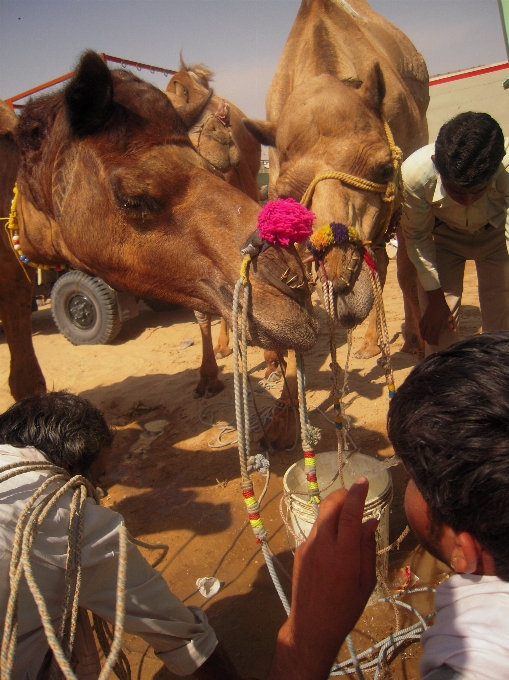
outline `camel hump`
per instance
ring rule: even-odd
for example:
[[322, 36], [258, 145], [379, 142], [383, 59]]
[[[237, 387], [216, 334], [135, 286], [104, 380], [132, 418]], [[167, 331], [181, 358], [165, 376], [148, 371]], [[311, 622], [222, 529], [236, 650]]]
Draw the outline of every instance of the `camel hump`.
[[391, 64], [408, 85], [412, 81], [427, 86], [429, 79], [427, 68], [424, 59], [407, 36], [399, 29], [372, 9], [366, 0], [303, 0], [299, 14], [294, 25], [299, 32], [312, 21], [312, 51], [319, 71], [337, 75], [346, 80], [355, 80], [361, 61], [367, 58], [387, 59], [387, 65]]

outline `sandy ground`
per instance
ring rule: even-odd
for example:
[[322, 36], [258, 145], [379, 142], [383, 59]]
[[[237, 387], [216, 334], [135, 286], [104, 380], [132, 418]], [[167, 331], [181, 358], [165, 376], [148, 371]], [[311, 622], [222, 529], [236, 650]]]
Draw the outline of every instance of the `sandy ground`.
[[[286, 617], [248, 523], [239, 486], [238, 452], [234, 444], [211, 448], [220, 430], [208, 424], [214, 420], [226, 422], [233, 418], [233, 389], [232, 356], [218, 362], [226, 389], [212, 400], [192, 399], [200, 362], [199, 329], [190, 310], [156, 313], [140, 302], [140, 316], [126, 323], [113, 345], [74, 347], [57, 332], [47, 306], [33, 315], [34, 343], [49, 389], [68, 389], [86, 397], [103, 410], [118, 432], [101, 481], [106, 494], [103, 503], [124, 514], [130, 533], [146, 541], [169, 543], [170, 551], [159, 567], [174, 592], [186, 603], [203, 606], [219, 636], [243, 674], [261, 678], [266, 677], [277, 631]], [[388, 398], [383, 372], [374, 359], [364, 361], [351, 358], [347, 402], [353, 440], [362, 452], [382, 459], [392, 454], [384, 429]], [[279, 508], [283, 476], [288, 467], [302, 456], [300, 447], [271, 456], [270, 484], [262, 505], [262, 516], [269, 531], [269, 544], [287, 571], [291, 571], [292, 557]], [[384, 297], [396, 384], [400, 384], [416, 362], [415, 357], [401, 353], [402, 300], [396, 282], [395, 263], [391, 260]], [[327, 324], [323, 310], [316, 304], [323, 328], [316, 346], [306, 358], [309, 403], [330, 415]], [[417, 585], [435, 586], [446, 575], [446, 568], [416, 546], [410, 535], [390, 558], [390, 580], [406, 565], [419, 579]], [[392, 607], [382, 604], [367, 608], [355, 631], [354, 642], [360, 651], [396, 629]], [[169, 679], [173, 677], [142, 640], [126, 634], [124, 647], [133, 669], [133, 678]], [[481, 329], [473, 262], [467, 265], [461, 338]], [[390, 517], [391, 541], [406, 527], [402, 501], [405, 479], [401, 468], [390, 468], [395, 488]], [[420, 646], [416, 642], [395, 659], [386, 677], [401, 680], [416, 680]], [[317, 409], [311, 413], [311, 423], [323, 429], [319, 451], [334, 450], [334, 428]], [[0, 388], [0, 407], [3, 411], [12, 402], [7, 385], [8, 348], [0, 334], [0, 359], [3, 370]], [[196, 578], [215, 575], [223, 584], [218, 594], [207, 600], [196, 589]], [[262, 351], [253, 348], [248, 356], [253, 386], [263, 375]], [[418, 595], [411, 601], [425, 615], [432, 610], [431, 595]], [[346, 355], [346, 331], [338, 331], [338, 361], [344, 366]], [[281, 388], [259, 393], [259, 407], [271, 404]], [[364, 326], [354, 331], [354, 350], [361, 344]], [[264, 477], [253, 474], [257, 494], [264, 486]], [[288, 577], [279, 572], [285, 592], [291, 592]], [[402, 614], [402, 626], [415, 622], [411, 615]], [[225, 434], [222, 441], [231, 441], [233, 434]], [[152, 562], [158, 553], [146, 552]]]

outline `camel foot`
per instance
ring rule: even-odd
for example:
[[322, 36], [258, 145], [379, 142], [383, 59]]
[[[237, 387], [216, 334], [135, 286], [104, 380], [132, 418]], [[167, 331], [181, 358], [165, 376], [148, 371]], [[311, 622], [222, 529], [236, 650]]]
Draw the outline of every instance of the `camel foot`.
[[214, 379], [202, 378], [193, 392], [193, 397], [195, 399], [204, 397], [204, 398], [208, 399], [216, 395], [221, 392], [224, 388], [224, 384], [218, 379]]
[[281, 374], [281, 371], [286, 372], [287, 367], [287, 363], [285, 359], [281, 357], [281, 362], [279, 361], [280, 357], [277, 353], [270, 350], [266, 350], [264, 354], [264, 358], [266, 363], [266, 368], [265, 372], [264, 379], [268, 379], [273, 373], [277, 373]]
[[417, 335], [413, 334], [409, 339], [405, 339], [403, 346], [401, 349], [402, 352], [413, 354], [417, 353], [418, 354], [424, 354], [424, 344], [421, 344]]
[[359, 349], [355, 353], [355, 358], [360, 359], [367, 359], [371, 358], [380, 354], [380, 348], [376, 345], [363, 343]]
[[293, 448], [299, 438], [298, 433], [298, 422], [296, 421], [294, 408], [288, 403], [284, 402], [277, 402], [273, 414], [272, 420], [265, 428], [265, 434], [260, 439], [257, 444], [258, 448], [262, 450], [283, 450]]
[[231, 348], [227, 347], [225, 348], [216, 348], [214, 349], [215, 359], [218, 360], [224, 358], [225, 358], [231, 355], [233, 351]]

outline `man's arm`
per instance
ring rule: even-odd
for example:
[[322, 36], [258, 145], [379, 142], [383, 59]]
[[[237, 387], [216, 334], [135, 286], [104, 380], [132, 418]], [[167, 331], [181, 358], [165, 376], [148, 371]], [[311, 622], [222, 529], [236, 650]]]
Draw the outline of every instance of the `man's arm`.
[[376, 549], [374, 533], [377, 525], [377, 520], [362, 521], [368, 486], [367, 480], [361, 477], [348, 491], [340, 490], [329, 495], [320, 505], [319, 515], [307, 541], [296, 550], [293, 576], [292, 601], [290, 616], [279, 632], [274, 656], [268, 680], [324, 680], [329, 677], [331, 667], [342, 643], [359, 618], [376, 583]]
[[439, 280], [436, 262], [436, 253], [432, 235], [435, 222], [435, 217], [425, 195], [424, 188], [419, 186], [411, 187], [405, 184], [405, 201], [403, 205], [401, 224], [407, 250], [410, 259], [416, 268], [419, 280], [426, 293], [428, 305], [420, 321], [420, 332], [424, 340], [430, 344], [436, 345], [443, 326], [446, 322], [451, 330], [455, 330], [452, 314], [446, 302]]
[[[128, 542], [126, 583], [125, 590], [125, 631], [139, 636], [151, 645], [158, 656], [173, 673], [180, 676], [194, 675], [200, 680], [242, 680], [225, 652], [217, 642], [216, 637], [203, 612], [197, 608], [187, 607], [171, 592], [161, 574], [150, 566], [136, 546]], [[122, 523], [122, 517], [111, 510], [87, 503], [82, 558], [83, 573], [80, 605], [92, 611], [111, 623], [115, 620], [116, 591], [119, 545], [119, 528]]]

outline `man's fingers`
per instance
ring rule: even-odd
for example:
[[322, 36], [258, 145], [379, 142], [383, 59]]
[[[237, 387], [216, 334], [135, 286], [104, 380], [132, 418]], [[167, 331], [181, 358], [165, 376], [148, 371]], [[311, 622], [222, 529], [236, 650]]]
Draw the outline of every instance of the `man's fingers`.
[[314, 525], [313, 530], [315, 534], [317, 530], [330, 532], [335, 538], [338, 523], [347, 495], [346, 489], [339, 489], [329, 494], [320, 504], [318, 518]]
[[376, 550], [377, 550], [375, 533], [379, 523], [377, 519], [371, 518], [362, 524], [360, 577], [362, 585], [371, 593], [376, 584]]
[[452, 314], [450, 314], [447, 321], [449, 329], [452, 331], [456, 331], [456, 328]]
[[344, 503], [338, 523], [338, 535], [337, 542], [342, 545], [345, 550], [355, 550], [356, 554], [360, 549], [360, 536], [366, 496], [368, 492], [369, 484], [368, 480], [364, 477], [359, 477], [350, 488]]

